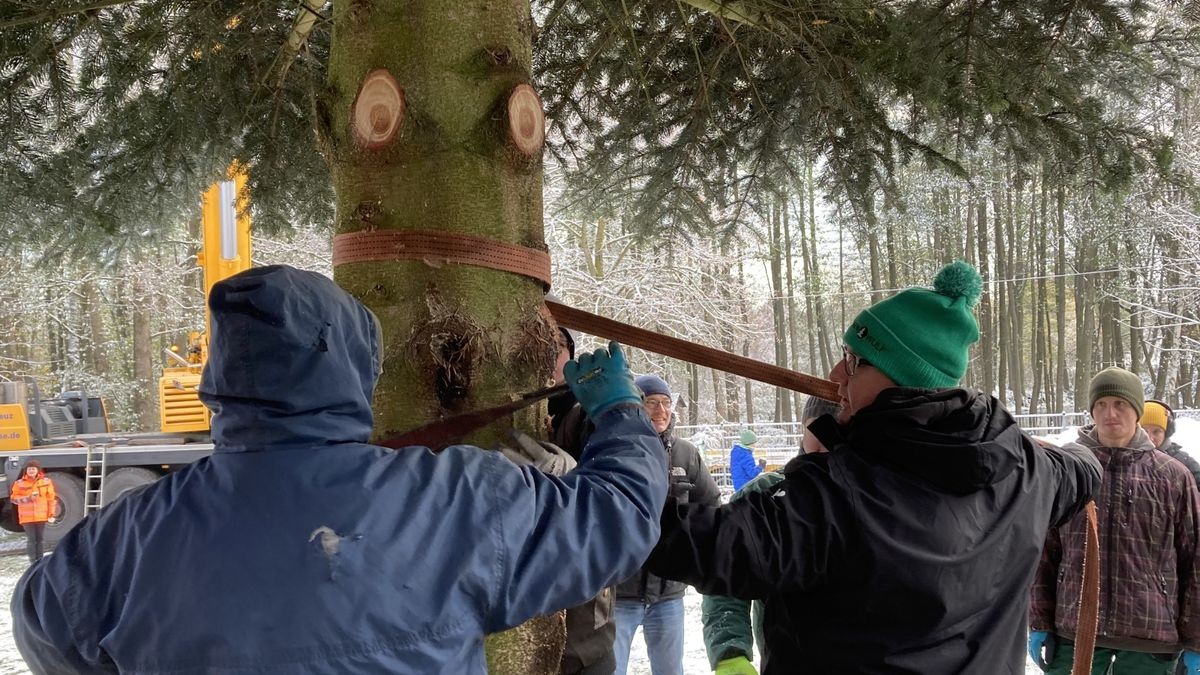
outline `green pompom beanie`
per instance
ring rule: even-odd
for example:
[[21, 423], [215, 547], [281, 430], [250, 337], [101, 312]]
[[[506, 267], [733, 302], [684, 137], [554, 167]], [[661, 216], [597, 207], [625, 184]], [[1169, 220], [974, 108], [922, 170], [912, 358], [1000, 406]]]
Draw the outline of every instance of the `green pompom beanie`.
[[744, 446], [749, 446], [755, 444], [758, 439], [756, 434], [748, 429], [740, 432], [739, 439], [740, 444]]
[[956, 261], [943, 267], [934, 279], [933, 288], [909, 288], [862, 311], [845, 332], [844, 342], [852, 351], [880, 370], [899, 386], [926, 388], [949, 388], [957, 385], [966, 372], [969, 345], [979, 340], [978, 326], [972, 311], [982, 291], [982, 281], [974, 268], [964, 261]]
[[1097, 400], [1105, 396], [1114, 396], [1126, 400], [1137, 412], [1139, 419], [1144, 413], [1145, 401], [1143, 385], [1139, 377], [1133, 373], [1120, 367], [1112, 366], [1101, 371], [1092, 378], [1089, 388], [1089, 412], [1094, 408]]

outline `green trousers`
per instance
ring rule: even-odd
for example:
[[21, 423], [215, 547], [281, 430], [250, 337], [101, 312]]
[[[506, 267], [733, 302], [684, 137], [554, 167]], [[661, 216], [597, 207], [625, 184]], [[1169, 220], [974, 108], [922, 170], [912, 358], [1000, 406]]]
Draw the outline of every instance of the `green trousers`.
[[[1176, 654], [1155, 654], [1104, 648], [1098, 648], [1094, 651], [1092, 675], [1170, 675], [1175, 672]], [[1074, 644], [1063, 641], [1058, 646], [1046, 675], [1070, 675], [1073, 659]]]

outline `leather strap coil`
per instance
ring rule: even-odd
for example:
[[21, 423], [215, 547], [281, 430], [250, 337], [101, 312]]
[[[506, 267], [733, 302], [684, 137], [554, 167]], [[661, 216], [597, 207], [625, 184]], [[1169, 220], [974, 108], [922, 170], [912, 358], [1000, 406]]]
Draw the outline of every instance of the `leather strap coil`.
[[335, 267], [347, 263], [410, 260], [423, 260], [433, 263], [457, 263], [508, 272], [536, 279], [549, 289], [551, 281], [551, 262], [548, 252], [473, 235], [425, 230], [377, 230], [339, 234], [333, 238], [333, 263]]
[[1085, 509], [1087, 526], [1077, 629], [1072, 670], [1072, 675], [1089, 675], [1092, 669], [1093, 653], [1095, 648], [1098, 628], [1100, 582], [1099, 575], [1098, 516], [1095, 501], [1088, 503]]

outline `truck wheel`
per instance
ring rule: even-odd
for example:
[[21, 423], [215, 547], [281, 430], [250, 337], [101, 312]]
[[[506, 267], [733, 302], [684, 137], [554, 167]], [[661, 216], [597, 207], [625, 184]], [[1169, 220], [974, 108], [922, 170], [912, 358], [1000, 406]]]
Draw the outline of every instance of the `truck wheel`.
[[55, 512], [47, 524], [44, 534], [44, 541], [48, 544], [57, 542], [84, 517], [84, 482], [82, 478], [65, 472], [52, 471], [47, 474], [54, 486], [57, 498]]
[[103, 491], [103, 504], [107, 505], [116, 501], [127, 492], [154, 482], [159, 478], [159, 474], [145, 468], [125, 467], [113, 471], [105, 477]]

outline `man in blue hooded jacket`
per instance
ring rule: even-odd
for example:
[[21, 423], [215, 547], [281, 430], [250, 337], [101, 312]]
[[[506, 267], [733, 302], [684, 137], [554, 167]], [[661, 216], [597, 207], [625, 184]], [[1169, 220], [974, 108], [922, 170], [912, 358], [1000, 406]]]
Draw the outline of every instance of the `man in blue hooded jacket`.
[[213, 413], [214, 454], [126, 497], [82, 523], [62, 540], [53, 556], [31, 567], [13, 592], [13, 635], [34, 673], [107, 672], [170, 673], [484, 673], [483, 636], [583, 601], [637, 570], [658, 535], [657, 519], [667, 491], [665, 459], [618, 344], [582, 357], [566, 367], [567, 381], [597, 427], [574, 473], [558, 478], [513, 465], [499, 453], [458, 445], [437, 454], [416, 446], [394, 451], [366, 444], [372, 430], [371, 396], [380, 368], [380, 331], [375, 315], [325, 277], [287, 267], [264, 267], [242, 273], [214, 286], [209, 298], [215, 343], [199, 391]]

